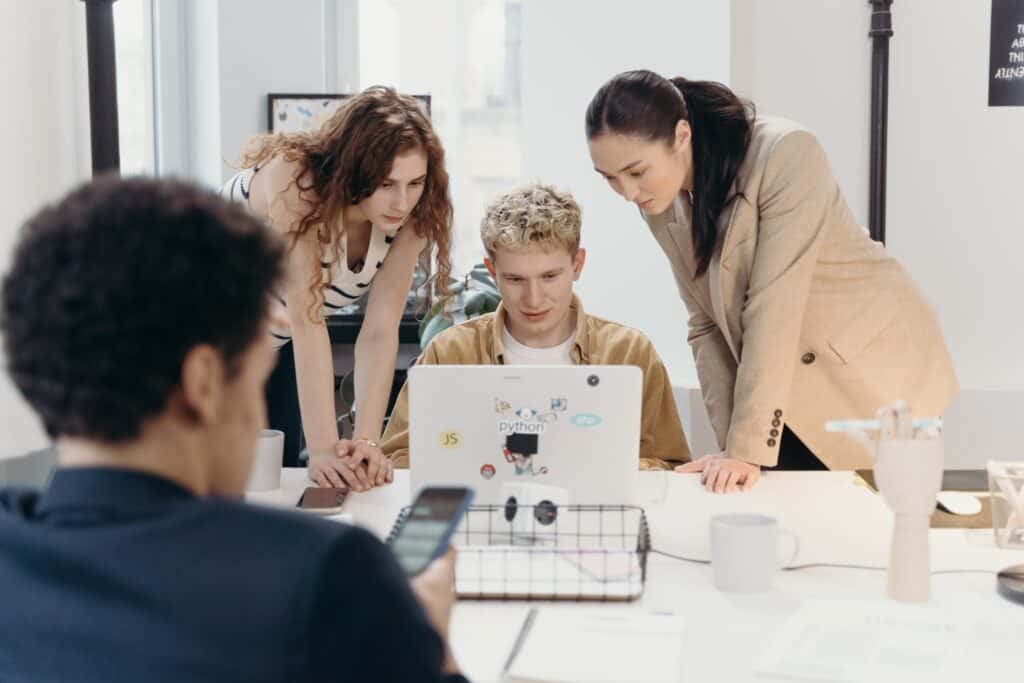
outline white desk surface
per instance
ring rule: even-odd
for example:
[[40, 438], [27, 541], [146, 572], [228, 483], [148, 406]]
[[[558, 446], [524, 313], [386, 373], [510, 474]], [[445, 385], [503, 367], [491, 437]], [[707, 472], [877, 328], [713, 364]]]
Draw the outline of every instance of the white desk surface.
[[[705, 493], [696, 476], [664, 472], [640, 473], [641, 503], [648, 515], [653, 549], [702, 559], [709, 557], [708, 520], [712, 515], [735, 510], [771, 514], [800, 538], [801, 549], [796, 564], [821, 562], [884, 565], [887, 559], [891, 516], [880, 497], [856, 481], [853, 472], [767, 472], [751, 493], [720, 495]], [[821, 599], [885, 602], [886, 572], [833, 568], [817, 568], [777, 573], [771, 592], [755, 595], [722, 594], [713, 587], [710, 566], [683, 562], [651, 553], [649, 557], [646, 589], [641, 600], [624, 605], [578, 604], [578, 609], [660, 611], [684, 615], [687, 621], [684, 674], [687, 681], [779, 680], [756, 677], [752, 666], [779, 628], [800, 606]], [[466, 676], [479, 683], [500, 680], [500, 673], [531, 602], [458, 602], [452, 622], [452, 648]], [[948, 614], [982, 614], [1019, 631], [1024, 644], [1024, 609], [998, 596], [992, 573], [933, 575], [931, 607]], [[996, 548], [991, 530], [935, 529], [930, 531], [932, 570], [973, 569], [997, 571], [1011, 565], [1024, 563], [1024, 552]], [[343, 509], [358, 523], [383, 538], [388, 533], [399, 510], [410, 501], [408, 471], [398, 470], [393, 484], [364, 493], [351, 493]], [[285, 469], [280, 490], [247, 494], [250, 502], [292, 507], [308, 482], [303, 469]], [[977, 662], [976, 673], [986, 672], [985, 662]]]

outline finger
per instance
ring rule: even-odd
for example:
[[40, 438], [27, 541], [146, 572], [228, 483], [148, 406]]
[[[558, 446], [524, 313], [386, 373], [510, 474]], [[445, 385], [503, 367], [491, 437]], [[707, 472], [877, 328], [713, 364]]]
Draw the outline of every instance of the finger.
[[724, 488], [725, 493], [732, 493], [736, 491], [738, 483], [742, 477], [741, 473], [737, 471], [731, 471], [727, 473]]
[[375, 450], [363, 444], [358, 449], [366, 452], [365, 461], [367, 464], [367, 471], [368, 481], [375, 484], [378, 483], [378, 477], [380, 473], [380, 469], [381, 463]]
[[706, 463], [702, 460], [697, 460], [686, 463], [680, 466], [675, 467], [675, 471], [681, 473], [690, 473], [701, 472], [706, 468]]
[[338, 474], [343, 480], [347, 486], [356, 491], [363, 491], [364, 489], [358, 478], [357, 473], [346, 465], [340, 459], [332, 465], [332, 470]]
[[368, 450], [356, 444], [347, 456], [343, 456], [342, 459], [347, 465], [353, 469], [355, 469], [365, 462], [368, 462]]
[[731, 470], [723, 468], [719, 470], [719, 471], [714, 484], [714, 489], [715, 493], [725, 493], [728, 480]]
[[715, 487], [723, 471], [719, 468], [714, 468], [716, 469], [710, 471], [706, 482], [705, 487], [708, 491], [715, 492]]
[[314, 471], [310, 470], [310, 479], [318, 486], [322, 487], [326, 487], [329, 485], [327, 481], [322, 472], [318, 471]]
[[345, 488], [346, 486], [344, 479], [339, 474], [332, 466], [324, 467], [324, 474], [327, 481], [327, 486], [338, 488]]
[[709, 460], [706, 465], [703, 471], [703, 475], [701, 480], [703, 484], [710, 487], [712, 483], [721, 469], [721, 463], [713, 460]]
[[390, 461], [386, 458], [381, 457], [381, 461], [380, 468], [377, 479], [377, 485], [380, 486], [388, 483]]
[[761, 477], [760, 467], [755, 466], [752, 470], [748, 472], [743, 483], [741, 491], [748, 491], [754, 487]]
[[364, 465], [354, 467], [350, 467], [348, 471], [354, 475], [361, 488], [360, 491], [365, 491], [371, 489], [372, 485], [366, 474], [366, 466]]
[[388, 483], [392, 483], [394, 479], [394, 466], [393, 462], [389, 461], [388, 464], [387, 479]]
[[352, 441], [347, 439], [340, 439], [335, 445], [335, 454], [339, 457], [346, 457], [351, 454], [354, 445]]

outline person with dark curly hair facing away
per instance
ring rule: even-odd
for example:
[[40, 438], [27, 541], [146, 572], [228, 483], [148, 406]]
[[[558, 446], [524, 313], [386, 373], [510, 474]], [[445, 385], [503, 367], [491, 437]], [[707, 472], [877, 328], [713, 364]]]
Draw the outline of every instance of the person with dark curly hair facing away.
[[461, 681], [446, 638], [452, 604], [453, 552], [448, 553], [410, 583], [384, 544], [360, 528], [240, 502], [265, 414], [263, 386], [276, 358], [267, 329], [278, 305], [270, 295], [283, 270], [284, 245], [251, 213], [208, 192], [180, 182], [107, 177], [87, 184], [31, 218], [21, 232], [10, 270], [3, 280], [0, 321], [8, 372], [58, 448], [59, 464], [46, 491], [0, 489], [0, 582], [4, 594], [0, 624], [0, 681]]
[[[449, 252], [452, 211], [442, 146], [419, 102], [390, 88], [372, 87], [346, 101], [319, 129], [311, 132], [263, 135], [252, 140], [242, 160], [243, 169], [225, 183], [221, 193], [243, 203], [288, 240], [287, 273], [278, 296], [287, 309], [287, 324], [271, 328], [272, 340], [282, 351], [267, 388], [270, 427], [285, 431], [285, 466], [299, 464], [299, 435], [305, 434], [310, 479], [322, 486], [349, 487], [360, 492], [392, 481], [392, 467], [378, 446], [390, 396], [398, 347], [398, 330], [417, 262], [428, 272], [433, 270], [438, 293], [444, 293], [450, 270]], [[335, 412], [333, 358], [324, 316], [364, 297], [369, 297], [354, 351], [355, 421], [352, 439], [339, 439]]]

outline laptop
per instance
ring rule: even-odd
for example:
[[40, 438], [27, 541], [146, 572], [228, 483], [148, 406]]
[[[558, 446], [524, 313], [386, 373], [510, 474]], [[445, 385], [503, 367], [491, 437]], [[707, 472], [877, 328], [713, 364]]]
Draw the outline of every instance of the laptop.
[[428, 485], [461, 485], [475, 488], [477, 504], [505, 504], [509, 485], [531, 484], [566, 489], [570, 505], [636, 505], [638, 500], [637, 490], [643, 371], [633, 366], [488, 366], [442, 365], [412, 367], [409, 372], [409, 427], [411, 494]]

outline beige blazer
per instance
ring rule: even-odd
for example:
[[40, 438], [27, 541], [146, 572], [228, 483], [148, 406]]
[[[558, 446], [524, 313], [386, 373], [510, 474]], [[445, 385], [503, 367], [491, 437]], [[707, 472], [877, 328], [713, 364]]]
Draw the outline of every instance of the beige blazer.
[[738, 459], [766, 466], [776, 465], [782, 425], [788, 425], [826, 465], [835, 470], [871, 467], [869, 456], [846, 437], [823, 431], [827, 419], [873, 417], [879, 407], [899, 398], [906, 400], [915, 416], [941, 415], [958, 391], [958, 382], [935, 314], [903, 267], [855, 221], [832, 174], [823, 149], [812, 134], [793, 122], [760, 116], [755, 121], [752, 141], [718, 222], [719, 241], [708, 271], [697, 278], [690, 231], [691, 205], [686, 192], [664, 214], [644, 217], [669, 260], [689, 315], [688, 340], [695, 358], [703, 398], [720, 447]]

